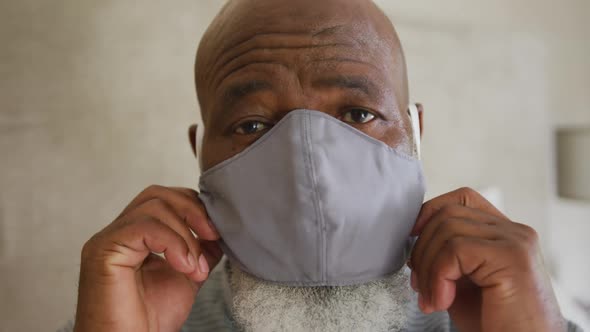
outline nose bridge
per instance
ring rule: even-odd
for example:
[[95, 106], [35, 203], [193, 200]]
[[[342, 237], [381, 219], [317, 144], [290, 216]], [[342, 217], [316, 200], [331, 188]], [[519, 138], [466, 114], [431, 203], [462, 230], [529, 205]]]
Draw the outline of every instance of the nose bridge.
[[[322, 106], [321, 97], [320, 93], [309, 88], [305, 88], [301, 86], [293, 88], [288, 87], [287, 90], [282, 92], [284, 96], [280, 102], [279, 107], [280, 117], [282, 118], [293, 111], [304, 110], [312, 110], [324, 113], [328, 113], [326, 109]], [[295, 91], [291, 91], [292, 88]]]
[[281, 79], [282, 83], [280, 89], [280, 98], [278, 102], [278, 109], [281, 118], [295, 110], [314, 110], [325, 113], [329, 111], [324, 106], [326, 97], [323, 92], [313, 87], [313, 81], [314, 72], [318, 70], [314, 65], [309, 63], [310, 54], [308, 50], [296, 50], [297, 54], [293, 58], [288, 65], [288, 72], [290, 73]]

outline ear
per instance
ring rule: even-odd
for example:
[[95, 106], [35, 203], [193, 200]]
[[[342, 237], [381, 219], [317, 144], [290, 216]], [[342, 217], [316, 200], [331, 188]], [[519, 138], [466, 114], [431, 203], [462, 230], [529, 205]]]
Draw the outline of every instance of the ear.
[[419, 120], [420, 128], [420, 134], [421, 138], [423, 137], [424, 129], [423, 115], [424, 107], [421, 103], [416, 103], [416, 104], [418, 111]]
[[197, 141], [196, 143], [197, 137], [197, 130], [198, 126], [195, 124], [194, 124], [189, 127], [188, 135], [189, 133], [189, 139], [193, 153], [196, 158], [197, 155]]

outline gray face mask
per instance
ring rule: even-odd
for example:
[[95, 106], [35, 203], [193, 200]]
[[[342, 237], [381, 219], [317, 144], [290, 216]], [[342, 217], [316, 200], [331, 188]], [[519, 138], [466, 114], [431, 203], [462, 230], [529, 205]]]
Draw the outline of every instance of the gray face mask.
[[412, 243], [410, 234], [424, 199], [425, 189], [421, 163], [416, 159], [398, 152], [387, 145], [324, 113], [306, 110], [297, 110], [289, 113], [266, 134], [244, 151], [203, 173], [200, 179], [200, 196], [212, 221], [222, 237], [221, 246], [227, 256], [244, 271], [263, 280], [294, 286], [339, 286], [363, 283], [382, 278], [400, 270], [408, 259]]

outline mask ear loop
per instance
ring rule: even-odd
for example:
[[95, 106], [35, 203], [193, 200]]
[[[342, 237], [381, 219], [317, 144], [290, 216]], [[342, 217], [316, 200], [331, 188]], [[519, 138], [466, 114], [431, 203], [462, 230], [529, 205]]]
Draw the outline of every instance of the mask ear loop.
[[413, 137], [417, 152], [417, 155], [418, 159], [421, 159], [421, 137], [420, 124], [418, 106], [415, 104], [410, 104], [408, 110], [411, 120], [412, 127]]
[[[421, 158], [421, 138], [420, 121], [418, 107], [416, 104], [410, 104], [408, 108], [408, 112], [410, 116], [412, 128], [413, 137], [416, 150], [416, 155], [419, 161]], [[410, 241], [409, 257], [411, 257], [412, 253], [414, 249], [414, 246], [417, 240], [417, 237], [411, 237], [409, 241]]]
[[201, 146], [202, 137], [200, 137], [199, 132], [201, 126], [197, 125], [195, 132], [194, 138], [195, 140], [195, 155], [198, 168], [202, 173], [202, 161], [201, 157], [202, 153], [202, 144]]

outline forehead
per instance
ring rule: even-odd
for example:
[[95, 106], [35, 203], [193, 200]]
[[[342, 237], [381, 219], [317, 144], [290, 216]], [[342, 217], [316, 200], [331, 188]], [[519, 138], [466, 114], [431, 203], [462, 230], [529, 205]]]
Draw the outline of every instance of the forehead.
[[221, 52], [243, 40], [258, 34], [273, 33], [287, 33], [318, 34], [328, 31], [332, 28], [348, 28], [350, 32], [368, 32], [367, 30], [380, 23], [376, 14], [377, 7], [373, 5], [371, 1], [353, 0], [252, 0], [235, 0], [229, 2], [222, 10], [210, 26], [208, 34], [215, 43], [221, 47]]
[[[206, 113], [212, 100], [227, 96], [227, 90], [233, 95], [240, 91], [257, 90], [273, 84], [269, 79], [281, 80], [284, 73], [293, 73], [311, 76], [333, 76], [338, 72], [350, 77], [361, 72], [376, 84], [392, 86], [398, 96], [403, 93], [405, 66], [395, 31], [386, 17], [376, 14], [377, 8], [369, 1], [307, 1], [246, 1], [231, 1], [213, 22], [201, 42], [197, 58], [196, 68], [197, 91], [201, 107]], [[250, 80], [237, 88], [235, 82], [241, 80]]]
[[383, 70], [391, 53], [390, 48], [386, 40], [379, 38], [369, 24], [354, 24], [335, 23], [307, 28], [298, 26], [273, 29], [266, 27], [258, 29], [250, 29], [251, 33], [243, 33], [233, 38], [223, 38], [202, 51], [210, 53], [206, 60], [207, 65], [199, 68], [200, 72], [207, 80], [215, 85], [220, 81], [211, 82], [214, 77], [221, 75], [217, 80], [222, 80], [227, 74], [224, 70], [231, 70], [232, 65], [248, 62], [264, 61], [265, 57], [272, 57], [291, 56], [296, 53], [300, 54], [301, 58], [296, 58], [297, 64], [311, 60], [343, 59], [368, 63]]
[[[343, 69], [344, 65], [348, 65], [349, 71], [353, 68], [357, 71], [365, 72], [369, 71], [378, 74], [387, 69], [387, 61], [376, 54], [375, 47], [371, 47], [356, 39], [354, 34], [347, 33], [347, 28], [343, 26], [333, 26], [315, 33], [303, 33], [299, 32], [283, 33], [263, 33], [255, 35], [226, 50], [214, 60], [208, 70], [209, 84], [215, 89], [227, 81], [244, 74], [256, 72], [270, 76], [291, 73], [303, 76], [324, 76]], [[252, 70], [256, 66], [259, 70]]]
[[299, 34], [311, 37], [338, 37], [348, 39], [373, 48], [381, 41], [395, 42], [396, 37], [390, 22], [371, 1], [363, 0], [300, 0], [295, 1], [287, 0], [235, 0], [229, 2], [222, 10], [210, 25], [204, 37], [201, 41], [197, 58], [197, 69], [203, 70], [215, 59], [237, 46], [258, 36], [271, 35]]

